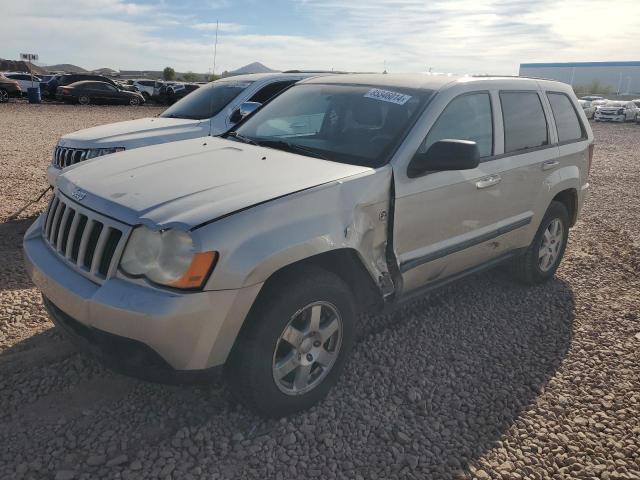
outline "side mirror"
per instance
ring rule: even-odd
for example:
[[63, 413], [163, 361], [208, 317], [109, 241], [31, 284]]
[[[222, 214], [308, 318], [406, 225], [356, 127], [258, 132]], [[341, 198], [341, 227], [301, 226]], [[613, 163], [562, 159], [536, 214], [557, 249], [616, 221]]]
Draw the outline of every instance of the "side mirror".
[[464, 170], [474, 169], [479, 165], [480, 153], [478, 148], [476, 142], [464, 140], [446, 139], [435, 143], [424, 153], [417, 153], [408, 165], [408, 177], [414, 178], [430, 171], [441, 171]]
[[240, 122], [243, 119], [253, 113], [262, 106], [262, 103], [256, 102], [245, 102], [240, 105], [240, 107], [233, 112], [230, 118], [231, 122], [236, 123]]

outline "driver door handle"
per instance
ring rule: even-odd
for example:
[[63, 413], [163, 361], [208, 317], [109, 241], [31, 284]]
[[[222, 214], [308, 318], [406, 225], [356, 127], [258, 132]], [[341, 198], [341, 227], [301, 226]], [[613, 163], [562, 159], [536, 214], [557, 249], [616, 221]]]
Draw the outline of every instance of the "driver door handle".
[[555, 167], [559, 164], [559, 161], [557, 160], [547, 160], [549, 161], [545, 161], [542, 165], [542, 170], [547, 170], [551, 169]]
[[501, 180], [502, 179], [500, 175], [491, 175], [482, 179], [477, 182], [476, 183], [477, 188], [480, 189], [488, 188], [498, 184]]

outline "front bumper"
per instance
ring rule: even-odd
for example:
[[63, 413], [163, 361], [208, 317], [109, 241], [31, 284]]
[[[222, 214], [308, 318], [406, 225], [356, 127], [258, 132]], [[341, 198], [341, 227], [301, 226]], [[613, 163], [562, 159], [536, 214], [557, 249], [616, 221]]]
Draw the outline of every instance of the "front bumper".
[[49, 185], [55, 187], [56, 185], [56, 181], [58, 177], [61, 173], [62, 169], [58, 168], [52, 164], [51, 165], [51, 162], [47, 168], [47, 178]]
[[[67, 265], [63, 259], [54, 253], [42, 237], [41, 216], [25, 233], [24, 252], [27, 272], [46, 299], [45, 303], [56, 323], [78, 324], [81, 329], [92, 332], [90, 336], [107, 334], [139, 343], [155, 352], [170, 369], [182, 371], [204, 370], [224, 364], [242, 324], [261, 287], [261, 284], [234, 290], [182, 293], [144, 286], [116, 277], [107, 280], [101, 285], [94, 283]], [[104, 353], [108, 356], [123, 354], [117, 351]]]
[[596, 114], [594, 118], [595, 120], [602, 121], [623, 122], [627, 121], [625, 115], [604, 115]]

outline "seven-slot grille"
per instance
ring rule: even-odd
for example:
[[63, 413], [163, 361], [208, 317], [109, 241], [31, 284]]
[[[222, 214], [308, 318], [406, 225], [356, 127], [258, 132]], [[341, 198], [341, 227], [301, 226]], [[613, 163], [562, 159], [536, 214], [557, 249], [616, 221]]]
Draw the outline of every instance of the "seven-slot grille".
[[83, 209], [59, 194], [54, 194], [46, 212], [43, 227], [43, 236], [51, 248], [67, 262], [93, 280], [99, 283], [115, 274], [118, 261], [126, 240], [127, 227], [116, 223], [89, 210]]
[[59, 168], [63, 168], [80, 162], [86, 160], [90, 149], [84, 149], [68, 148], [64, 147], [56, 146], [54, 150], [53, 157], [53, 165]]

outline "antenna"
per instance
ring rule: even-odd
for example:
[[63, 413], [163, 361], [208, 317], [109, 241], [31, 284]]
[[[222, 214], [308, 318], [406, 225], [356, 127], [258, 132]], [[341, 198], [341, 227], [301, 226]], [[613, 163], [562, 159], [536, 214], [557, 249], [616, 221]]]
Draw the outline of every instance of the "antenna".
[[216, 62], [217, 52], [218, 34], [219, 26], [219, 22], [217, 19], [216, 24], [216, 30], [214, 48], [213, 68], [212, 77], [215, 77]]

